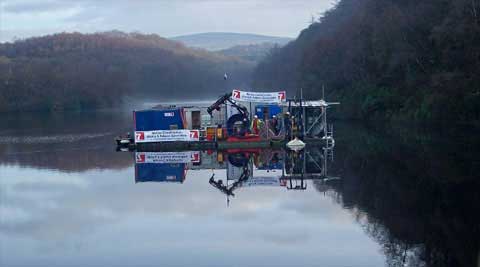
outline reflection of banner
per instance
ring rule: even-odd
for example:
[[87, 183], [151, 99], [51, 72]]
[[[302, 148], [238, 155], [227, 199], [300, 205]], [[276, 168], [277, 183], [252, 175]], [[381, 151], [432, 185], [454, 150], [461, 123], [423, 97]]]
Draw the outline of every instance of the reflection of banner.
[[252, 177], [244, 183], [241, 185], [244, 187], [263, 186], [281, 186], [280, 179], [277, 177]]
[[286, 101], [286, 93], [285, 91], [277, 92], [248, 92], [237, 90], [233, 90], [232, 95], [232, 99], [238, 101], [250, 102], [263, 103], [279, 103], [285, 101]]
[[176, 163], [189, 163], [191, 162], [196, 163], [200, 162], [200, 152], [196, 151], [187, 151], [183, 152], [135, 152], [135, 159], [136, 163], [165, 163], [169, 164]]
[[160, 130], [156, 131], [135, 131], [135, 143], [158, 142], [181, 141], [199, 141], [199, 130]]

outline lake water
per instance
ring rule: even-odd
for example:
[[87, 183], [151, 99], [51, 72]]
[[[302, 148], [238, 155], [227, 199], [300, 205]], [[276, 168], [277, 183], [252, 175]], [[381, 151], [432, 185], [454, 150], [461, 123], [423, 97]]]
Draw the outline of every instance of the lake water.
[[[18, 116], [3, 113], [0, 129], [0, 266], [11, 266], [480, 266], [480, 155], [480, 139], [469, 129], [414, 129], [410, 127], [370, 127], [349, 123], [335, 123], [336, 146], [332, 152], [313, 147], [296, 154], [283, 151], [191, 152], [200, 157], [200, 163], [142, 164], [138, 159], [158, 160], [165, 155], [136, 155], [130, 152], [115, 152], [114, 136], [131, 130], [132, 117], [130, 112], [102, 111], [43, 115], [25, 114]], [[326, 180], [278, 180], [278, 176], [295, 173], [300, 169], [330, 177]], [[229, 189], [247, 168], [248, 174], [229, 196], [210, 183], [221, 181]]]

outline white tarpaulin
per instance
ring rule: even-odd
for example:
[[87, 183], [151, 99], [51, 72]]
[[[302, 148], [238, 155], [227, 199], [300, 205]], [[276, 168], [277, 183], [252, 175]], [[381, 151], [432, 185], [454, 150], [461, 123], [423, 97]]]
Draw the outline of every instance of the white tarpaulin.
[[200, 152], [194, 151], [186, 151], [182, 152], [136, 152], [135, 155], [136, 163], [161, 163], [166, 164], [181, 163], [200, 162]]
[[159, 142], [182, 141], [199, 141], [199, 130], [159, 130], [155, 131], [135, 131], [135, 143]]
[[286, 93], [285, 91], [275, 92], [248, 92], [237, 90], [233, 90], [232, 95], [232, 99], [238, 101], [250, 102], [263, 103], [280, 103], [286, 101]]
[[[240, 179], [243, 174], [244, 170], [244, 168], [242, 167], [237, 167], [232, 164], [229, 162], [228, 161], [227, 168], [227, 179], [230, 180], [236, 180]], [[248, 169], [250, 176], [250, 178], [253, 173], [253, 162], [250, 161], [248, 164]]]
[[234, 105], [228, 104], [226, 106], [226, 118], [229, 118], [234, 115], [239, 113], [238, 109], [233, 106]]

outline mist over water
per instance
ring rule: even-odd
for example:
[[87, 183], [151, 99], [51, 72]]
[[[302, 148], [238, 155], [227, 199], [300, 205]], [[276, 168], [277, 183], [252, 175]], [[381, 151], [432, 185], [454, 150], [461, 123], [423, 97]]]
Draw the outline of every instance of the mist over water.
[[[348, 123], [335, 123], [336, 145], [332, 160], [328, 160], [328, 174], [342, 179], [331, 183], [307, 181], [306, 190], [294, 191], [281, 186], [240, 187], [227, 205], [227, 197], [209, 184], [209, 179], [215, 172], [215, 179], [227, 180], [225, 169], [188, 170], [183, 183], [135, 182], [135, 156], [131, 153], [115, 152], [114, 136], [132, 130], [131, 109], [94, 112], [43, 114], [25, 114], [7, 117], [7, 123], [0, 130], [0, 265], [8, 266], [242, 266], [475, 266], [480, 252], [478, 174], [480, 167], [480, 141], [466, 131], [435, 131], [412, 129], [374, 128]], [[281, 174], [280, 170], [261, 170], [255, 167], [254, 175], [275, 177]], [[278, 152], [279, 162], [286, 161], [285, 152], [259, 151], [259, 159]], [[313, 147], [306, 149], [315, 157], [321, 157], [319, 150]]]

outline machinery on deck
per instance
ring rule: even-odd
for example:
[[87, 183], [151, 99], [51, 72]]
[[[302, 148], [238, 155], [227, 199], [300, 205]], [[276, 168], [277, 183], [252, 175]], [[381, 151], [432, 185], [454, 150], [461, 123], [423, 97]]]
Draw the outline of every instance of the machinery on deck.
[[[207, 111], [211, 117], [214, 110], [220, 111], [222, 105], [230, 104], [232, 106], [237, 109], [238, 113], [233, 115], [227, 119], [226, 126], [227, 131], [229, 136], [234, 136], [238, 137], [240, 136], [244, 136], [249, 127], [250, 123], [249, 113], [247, 108], [235, 102], [232, 98], [232, 93], [227, 93], [219, 98], [217, 101], [207, 108]], [[239, 131], [238, 129], [244, 129]]]

